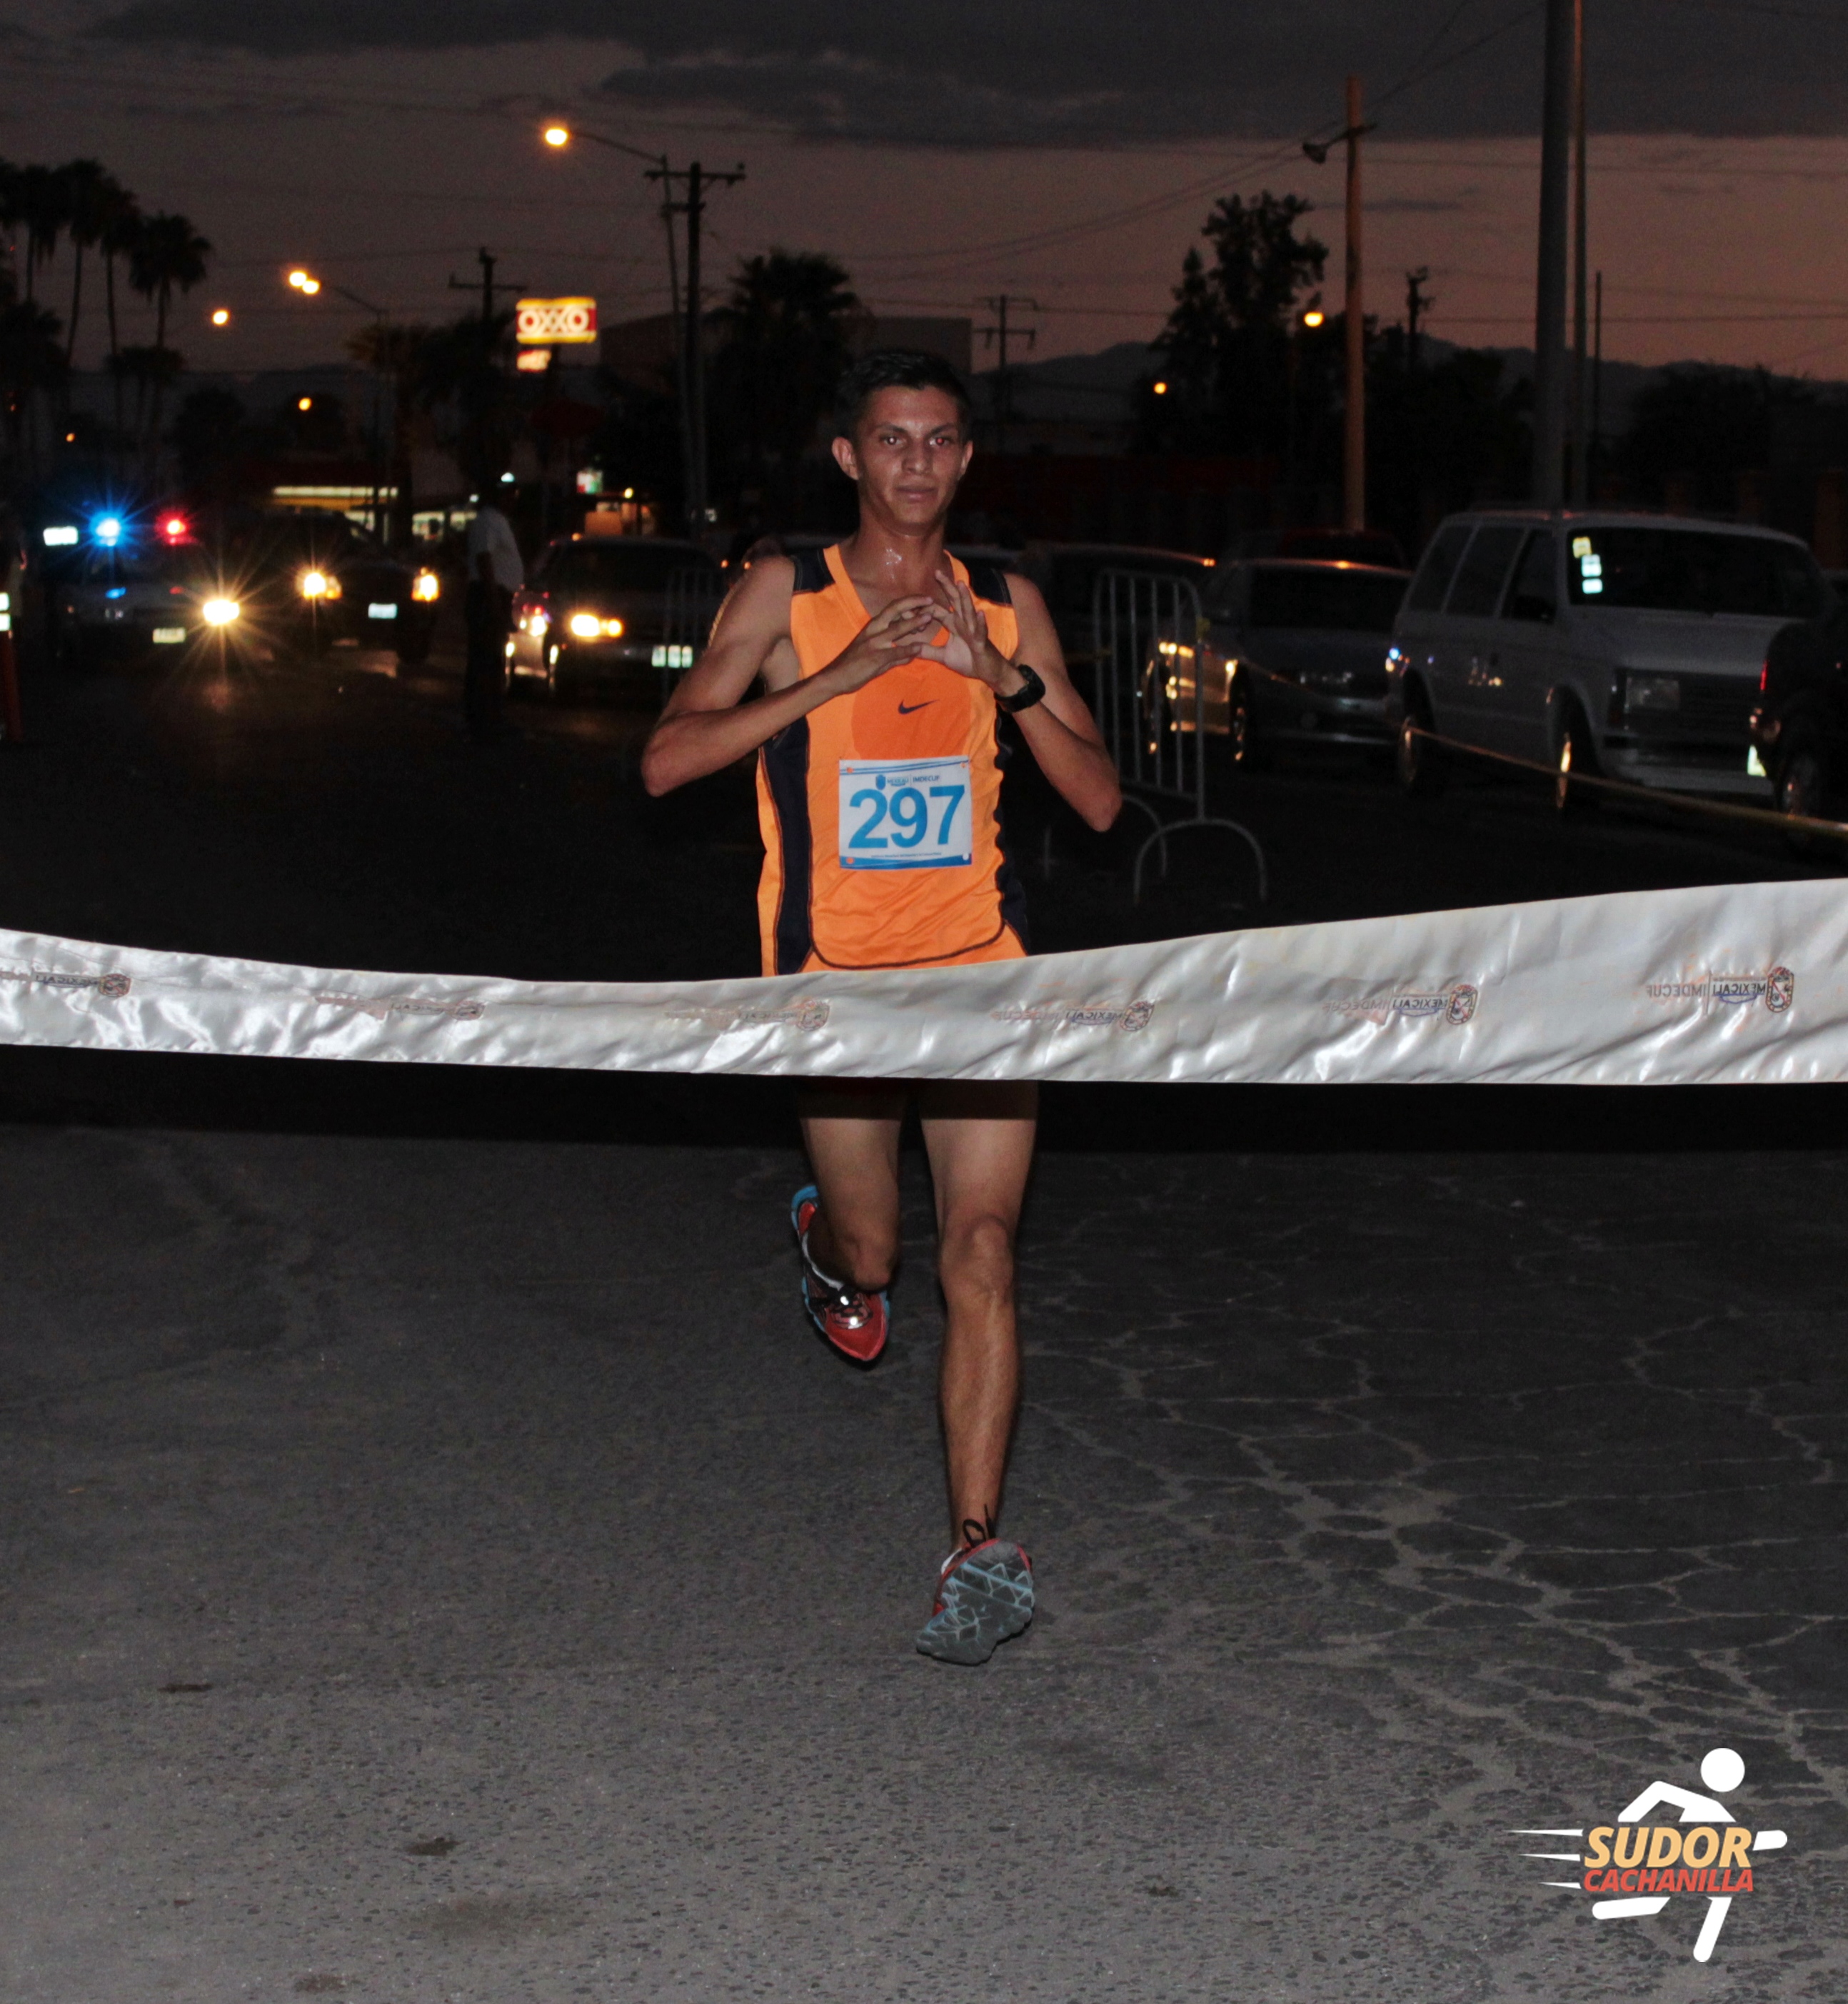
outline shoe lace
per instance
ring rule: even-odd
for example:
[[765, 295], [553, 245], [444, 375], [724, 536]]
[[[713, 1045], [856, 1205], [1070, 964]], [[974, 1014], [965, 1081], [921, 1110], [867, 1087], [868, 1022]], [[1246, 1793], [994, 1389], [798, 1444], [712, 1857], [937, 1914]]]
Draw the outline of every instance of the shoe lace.
[[870, 1318], [871, 1309], [865, 1293], [823, 1271], [814, 1260], [808, 1245], [808, 1233], [802, 1233], [800, 1242], [807, 1277], [813, 1295], [818, 1297], [850, 1327], [858, 1328]]

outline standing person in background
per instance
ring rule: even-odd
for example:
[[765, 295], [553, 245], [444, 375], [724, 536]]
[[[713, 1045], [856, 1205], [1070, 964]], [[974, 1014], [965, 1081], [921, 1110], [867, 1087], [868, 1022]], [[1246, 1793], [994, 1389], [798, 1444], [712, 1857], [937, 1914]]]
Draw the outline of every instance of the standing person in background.
[[466, 543], [467, 576], [464, 605], [467, 646], [464, 692], [465, 717], [469, 734], [478, 742], [491, 742], [501, 734], [502, 698], [506, 678], [506, 644], [512, 629], [512, 597], [524, 583], [523, 563], [510, 523], [492, 499], [484, 499], [467, 531]]

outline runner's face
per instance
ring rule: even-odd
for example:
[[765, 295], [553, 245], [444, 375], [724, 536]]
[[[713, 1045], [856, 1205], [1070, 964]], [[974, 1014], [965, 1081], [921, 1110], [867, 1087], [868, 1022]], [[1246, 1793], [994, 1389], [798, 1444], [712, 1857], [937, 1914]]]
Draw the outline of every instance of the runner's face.
[[929, 527], [947, 513], [973, 447], [964, 435], [955, 400], [943, 391], [894, 388], [878, 391], [871, 398], [852, 440], [838, 439], [833, 443], [837, 461], [861, 488], [863, 506], [898, 527]]

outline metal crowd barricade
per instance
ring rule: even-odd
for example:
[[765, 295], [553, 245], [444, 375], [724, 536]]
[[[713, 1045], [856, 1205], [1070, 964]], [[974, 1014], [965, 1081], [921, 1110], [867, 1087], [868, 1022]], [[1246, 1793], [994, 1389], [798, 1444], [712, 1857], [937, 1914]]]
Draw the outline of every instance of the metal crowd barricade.
[[1223, 705], [1209, 705], [1205, 678], [1197, 671], [1207, 629], [1195, 583], [1185, 577], [1125, 568], [1102, 569], [1094, 580], [1092, 603], [1094, 714], [1124, 787], [1125, 801], [1148, 815], [1153, 829], [1136, 851], [1132, 874], [1132, 897], [1139, 901], [1143, 864], [1151, 849], [1160, 848], [1163, 875], [1167, 873], [1169, 837], [1190, 828], [1222, 828], [1241, 837], [1255, 856], [1259, 902], [1269, 896], [1266, 867], [1261, 845], [1243, 824], [1207, 812], [1208, 740], [1227, 728]]
[[654, 648], [654, 664], [661, 674], [661, 702], [664, 707], [679, 677], [692, 667], [704, 650], [726, 587], [722, 574], [709, 567], [690, 566], [673, 570], [667, 580], [661, 641]]

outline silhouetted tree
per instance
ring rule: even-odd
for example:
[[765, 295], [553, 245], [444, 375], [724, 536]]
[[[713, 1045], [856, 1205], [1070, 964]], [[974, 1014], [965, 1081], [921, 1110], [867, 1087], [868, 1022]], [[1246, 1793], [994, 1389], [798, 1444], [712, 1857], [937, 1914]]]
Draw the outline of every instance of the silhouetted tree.
[[1416, 555], [1442, 514], [1474, 504], [1526, 499], [1531, 458], [1531, 385], [1507, 381], [1503, 358], [1487, 350], [1456, 349], [1432, 363], [1430, 342], [1421, 335], [1419, 363], [1411, 364], [1405, 329], [1387, 328], [1369, 352], [1368, 371], [1368, 520], [1396, 534], [1409, 554]]
[[723, 470], [733, 489], [754, 485], [768, 492], [774, 508], [787, 509], [798, 503], [800, 464], [815, 444], [817, 426], [830, 407], [835, 384], [849, 356], [849, 322], [860, 307], [844, 267], [826, 254], [776, 249], [740, 261], [727, 303], [715, 317], [723, 341], [709, 372], [709, 398], [715, 464]]
[[134, 195], [113, 179], [102, 194], [103, 226], [100, 240], [104, 261], [106, 310], [109, 340], [109, 363], [114, 388], [115, 429], [119, 437], [124, 426], [121, 401], [122, 374], [118, 363], [121, 350], [117, 308], [116, 272], [118, 260], [131, 258], [145, 221]]
[[31, 436], [31, 415], [36, 398], [61, 384], [66, 370], [60, 323], [56, 314], [29, 300], [15, 300], [0, 310], [0, 396], [3, 396], [10, 451], [17, 463]]
[[1209, 262], [1190, 247], [1167, 324], [1153, 345], [1161, 359], [1159, 376], [1171, 388], [1159, 398], [1146, 384], [1138, 401], [1146, 442], [1158, 449], [1283, 455], [1289, 449], [1292, 429], [1293, 378], [1300, 370], [1298, 314], [1304, 299], [1321, 282], [1328, 253], [1324, 243], [1297, 229], [1313, 205], [1298, 196], [1264, 192], [1251, 202], [1234, 194], [1217, 202], [1201, 229], [1213, 254]]
[[1675, 366], [1644, 387], [1636, 398], [1628, 430], [1617, 444], [1614, 461], [1624, 484], [1639, 500], [1660, 506], [1671, 479], [1692, 483], [1688, 500], [1701, 510], [1726, 513], [1735, 506], [1738, 475], [1769, 468], [1773, 457], [1773, 433], [1777, 412], [1815, 404], [1815, 392], [1792, 379], [1776, 377], [1762, 368], [1749, 370], [1713, 366]]
[[66, 365], [73, 363], [81, 314], [84, 252], [101, 243], [117, 200], [125, 192], [97, 160], [86, 158], [72, 161], [58, 170], [64, 180], [66, 214], [66, 233], [73, 251], [71, 307], [66, 328]]
[[[173, 293], [187, 293], [205, 279], [212, 247], [185, 216], [177, 214], [157, 214], [146, 217], [138, 231], [129, 258], [130, 283], [137, 292], [155, 303], [156, 321], [154, 349], [166, 353], [166, 321]], [[152, 377], [153, 391], [148, 436], [150, 459], [159, 439], [163, 401], [171, 373], [156, 372]]]

